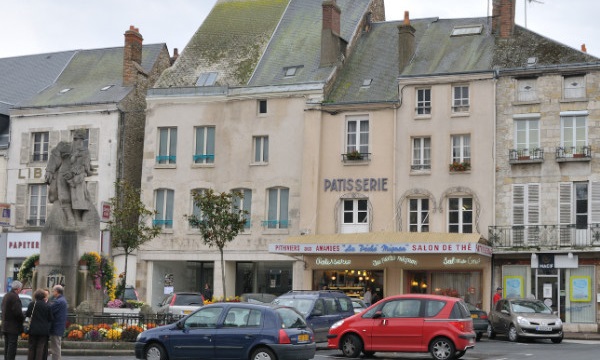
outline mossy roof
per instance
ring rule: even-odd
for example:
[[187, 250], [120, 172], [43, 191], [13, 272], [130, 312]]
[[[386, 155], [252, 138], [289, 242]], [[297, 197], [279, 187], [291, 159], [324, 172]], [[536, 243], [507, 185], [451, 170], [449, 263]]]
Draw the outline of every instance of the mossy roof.
[[[106, 103], [116, 103], [120, 101], [131, 91], [132, 87], [122, 87], [123, 73], [123, 47], [116, 47], [78, 51], [54, 83], [29, 100], [19, 103], [19, 107], [34, 107], [61, 106]], [[163, 44], [155, 44], [143, 45], [141, 67], [148, 73], [152, 70], [162, 50], [167, 46]], [[107, 85], [114, 85], [107, 90], [100, 90]], [[65, 92], [60, 91], [65, 89], [72, 89]]]

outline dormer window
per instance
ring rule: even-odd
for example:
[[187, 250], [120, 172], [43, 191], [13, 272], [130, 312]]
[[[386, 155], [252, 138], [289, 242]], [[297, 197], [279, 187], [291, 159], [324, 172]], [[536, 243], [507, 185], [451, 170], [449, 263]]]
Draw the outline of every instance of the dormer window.
[[196, 83], [196, 86], [201, 86], [199, 87], [206, 86], [213, 86], [215, 85], [218, 74], [217, 72], [207, 72], [205, 73], [201, 73]]

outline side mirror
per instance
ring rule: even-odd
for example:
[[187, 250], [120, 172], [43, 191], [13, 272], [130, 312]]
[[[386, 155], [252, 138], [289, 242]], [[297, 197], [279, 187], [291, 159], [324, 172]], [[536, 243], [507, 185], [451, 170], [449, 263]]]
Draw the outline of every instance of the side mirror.
[[373, 318], [374, 319], [381, 318], [382, 316], [382, 312], [380, 311], [376, 311], [373, 315], [372, 319]]
[[177, 322], [176, 325], [176, 326], [179, 330], [183, 330], [184, 328], [184, 322], [181, 320]]
[[501, 311], [502, 314], [509, 315], [509, 312], [507, 310], [503, 309]]

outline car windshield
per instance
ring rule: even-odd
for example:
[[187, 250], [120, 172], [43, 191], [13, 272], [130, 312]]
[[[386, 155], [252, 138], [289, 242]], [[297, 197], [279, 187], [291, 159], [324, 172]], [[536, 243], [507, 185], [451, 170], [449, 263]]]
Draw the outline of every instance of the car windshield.
[[514, 301], [511, 305], [511, 311], [518, 313], [541, 313], [548, 314], [552, 313], [552, 310], [546, 306], [543, 302], [539, 301]]
[[202, 305], [203, 301], [201, 295], [193, 294], [177, 294], [175, 300], [174, 305]]
[[281, 319], [282, 324], [282, 328], [306, 328], [307, 326], [305, 321], [302, 315], [295, 311], [289, 308], [278, 308], [275, 310]]
[[279, 298], [275, 300], [274, 299], [273, 303], [279, 305], [291, 307], [295, 308], [297, 310], [305, 316], [307, 316], [311, 310], [312, 305], [314, 301], [313, 299], [286, 298]]

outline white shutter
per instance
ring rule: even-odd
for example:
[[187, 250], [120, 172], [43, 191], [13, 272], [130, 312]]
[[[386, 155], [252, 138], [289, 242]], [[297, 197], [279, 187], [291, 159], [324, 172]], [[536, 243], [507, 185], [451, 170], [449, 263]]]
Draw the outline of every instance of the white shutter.
[[20, 228], [25, 226], [27, 201], [28, 185], [26, 184], [17, 184], [16, 194], [15, 215], [15, 226]]
[[600, 223], [600, 182], [592, 181], [591, 184], [591, 188], [590, 195], [591, 193], [590, 204], [590, 214], [591, 214], [589, 223], [596, 224]]
[[96, 208], [97, 206], [97, 200], [98, 194], [97, 196], [98, 190], [98, 182], [96, 181], [86, 181], [87, 189], [91, 202], [93, 203]]
[[21, 133], [21, 144], [20, 159], [20, 163], [23, 164], [27, 164], [29, 161], [29, 157], [31, 153], [30, 151], [31, 147], [30, 140], [30, 133], [26, 132], [27, 133]]
[[572, 224], [572, 208], [573, 204], [572, 197], [573, 192], [572, 188], [573, 184], [571, 183], [559, 183], [559, 215], [558, 213], [559, 220], [559, 224], [564, 225]]
[[525, 215], [524, 211], [525, 207], [525, 185], [519, 184], [515, 184], [513, 187], [513, 226], [525, 225]]
[[527, 209], [527, 225], [540, 225], [540, 184], [527, 184], [527, 204], [526, 202]]
[[90, 129], [89, 130], [88, 145], [89, 155], [90, 153], [90, 158], [93, 162], [98, 160], [99, 146], [99, 128], [92, 128]]
[[518, 82], [518, 101], [533, 101], [537, 100], [536, 87], [536, 83], [537, 79], [519, 79]]
[[570, 77], [564, 77], [564, 98], [585, 98], [585, 80], [583, 76], [572, 76]]

